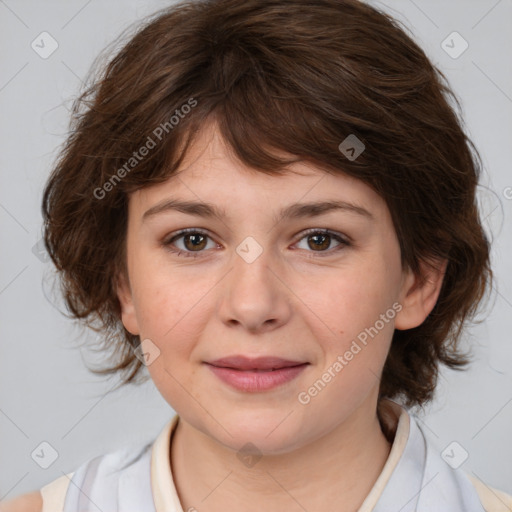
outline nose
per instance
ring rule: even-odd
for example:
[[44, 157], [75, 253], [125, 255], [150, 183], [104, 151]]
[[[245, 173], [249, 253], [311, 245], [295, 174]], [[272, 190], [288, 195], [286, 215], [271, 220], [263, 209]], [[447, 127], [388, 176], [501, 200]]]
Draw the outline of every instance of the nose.
[[287, 287], [278, 262], [272, 259], [270, 252], [264, 250], [255, 260], [245, 259], [237, 253], [233, 259], [233, 267], [226, 277], [221, 294], [219, 310], [220, 319], [229, 327], [243, 329], [253, 333], [261, 333], [271, 331], [280, 327], [288, 322], [291, 315], [291, 293]]

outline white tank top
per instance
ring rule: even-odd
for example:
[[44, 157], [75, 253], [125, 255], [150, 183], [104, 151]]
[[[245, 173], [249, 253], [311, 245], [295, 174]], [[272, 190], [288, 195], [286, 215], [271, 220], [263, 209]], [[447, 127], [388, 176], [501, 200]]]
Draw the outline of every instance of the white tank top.
[[143, 447], [134, 458], [133, 447], [126, 448], [90, 459], [80, 466], [74, 473], [70, 482], [65, 496], [63, 512], [90, 512], [94, 511], [113, 512], [156, 512], [151, 489], [151, 442]]
[[[359, 512], [387, 512], [391, 511], [412, 512], [485, 512], [474, 485], [462, 469], [452, 469], [441, 457], [439, 450], [430, 445], [414, 416], [401, 412], [399, 430], [402, 435], [406, 428], [407, 436], [401, 435], [399, 440], [395, 439], [389, 458], [379, 478], [360, 508]], [[178, 500], [173, 498], [176, 490], [172, 489], [173, 505], [166, 504], [165, 510], [156, 509], [151, 476], [152, 464], [152, 442], [145, 445], [132, 446], [89, 459], [74, 472], [65, 493], [63, 512], [178, 512], [183, 512]], [[158, 452], [157, 456], [168, 464], [168, 442], [163, 453]], [[158, 441], [160, 447], [164, 447], [162, 434]], [[167, 484], [173, 486], [172, 475]], [[400, 405], [392, 404], [398, 412]], [[163, 433], [169, 433], [168, 427]], [[396, 445], [404, 443], [402, 447]]]

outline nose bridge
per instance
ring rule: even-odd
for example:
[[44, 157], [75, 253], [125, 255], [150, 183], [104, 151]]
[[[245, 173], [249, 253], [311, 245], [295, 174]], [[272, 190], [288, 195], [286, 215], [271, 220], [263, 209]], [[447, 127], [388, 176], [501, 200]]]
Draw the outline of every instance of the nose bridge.
[[256, 331], [263, 328], [276, 327], [286, 322], [290, 314], [286, 289], [274, 275], [279, 264], [273, 257], [273, 251], [263, 246], [253, 236], [247, 236], [235, 249], [236, 254], [233, 255], [233, 270], [230, 275], [226, 290], [222, 297], [222, 303], [220, 309], [221, 318], [225, 323], [243, 325], [247, 330]]
[[269, 291], [269, 276], [272, 257], [271, 250], [261, 244], [252, 236], [247, 236], [235, 249], [236, 254], [233, 259], [234, 265], [232, 288], [235, 284], [239, 283], [242, 288], [248, 287], [252, 288], [261, 286], [264, 290], [260, 291], [264, 293]]

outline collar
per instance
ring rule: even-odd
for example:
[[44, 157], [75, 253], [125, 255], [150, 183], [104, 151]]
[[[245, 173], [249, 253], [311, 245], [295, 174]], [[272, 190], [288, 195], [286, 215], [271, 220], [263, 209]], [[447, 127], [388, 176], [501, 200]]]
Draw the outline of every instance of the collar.
[[[415, 417], [399, 404], [391, 400], [385, 399], [381, 402], [382, 419], [389, 430], [395, 432], [389, 456], [378, 478], [357, 512], [388, 512], [393, 509], [405, 512], [485, 512], [472, 484], [461, 470], [453, 470], [441, 457], [439, 451], [429, 444]], [[156, 512], [183, 512], [173, 478], [169, 458], [171, 441], [180, 417], [176, 414], [166, 425], [154, 442], [151, 457], [151, 486]]]

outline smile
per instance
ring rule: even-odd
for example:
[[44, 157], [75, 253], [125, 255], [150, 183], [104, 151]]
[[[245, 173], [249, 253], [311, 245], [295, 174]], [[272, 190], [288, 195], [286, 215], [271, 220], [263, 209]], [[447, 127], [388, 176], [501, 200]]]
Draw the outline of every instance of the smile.
[[258, 392], [273, 389], [291, 381], [297, 377], [306, 367], [310, 363], [304, 363], [296, 365], [273, 369], [238, 369], [227, 367], [221, 367], [206, 363], [208, 367], [216, 377], [217, 377], [223, 382], [240, 391], [249, 392]]

